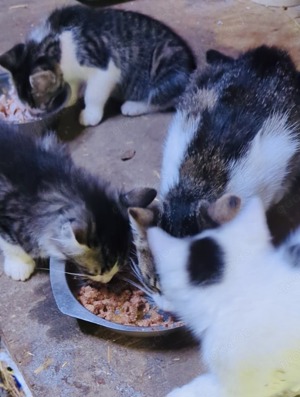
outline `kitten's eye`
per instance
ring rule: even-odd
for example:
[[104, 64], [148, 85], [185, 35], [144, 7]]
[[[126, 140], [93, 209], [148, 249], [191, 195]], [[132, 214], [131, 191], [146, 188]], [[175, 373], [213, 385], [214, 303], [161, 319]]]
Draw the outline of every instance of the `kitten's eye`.
[[76, 239], [79, 244], [85, 245], [86, 243], [86, 234], [84, 230], [82, 229], [76, 229], [75, 231], [74, 229], [74, 234]]

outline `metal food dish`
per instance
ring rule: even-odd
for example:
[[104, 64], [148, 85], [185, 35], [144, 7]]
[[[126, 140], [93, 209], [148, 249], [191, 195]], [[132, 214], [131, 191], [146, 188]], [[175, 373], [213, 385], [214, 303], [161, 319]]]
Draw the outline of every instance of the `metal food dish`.
[[[26, 133], [33, 133], [36, 135], [40, 135], [46, 130], [53, 127], [58, 118], [56, 114], [60, 112], [55, 112], [54, 114], [50, 114], [42, 118], [38, 118], [27, 121], [21, 122], [14, 122], [3, 120], [3, 121], [14, 126], [14, 128], [25, 132]], [[9, 74], [5, 72], [0, 72], [0, 95], [5, 95], [8, 99], [9, 97], [8, 93], [11, 87]]]
[[97, 316], [92, 313], [79, 303], [75, 296], [76, 280], [73, 276], [67, 275], [65, 272], [67, 266], [65, 262], [57, 259], [50, 259], [50, 279], [54, 298], [59, 309], [63, 314], [98, 325], [108, 328], [116, 332], [138, 337], [148, 337], [165, 335], [184, 328], [184, 325], [180, 322], [175, 322], [172, 327], [158, 326], [141, 327], [137, 326], [123, 325], [108, 321]]
[[[47, 131], [51, 130], [57, 132], [58, 136], [63, 140], [71, 140], [80, 133], [84, 128], [78, 124], [79, 113], [83, 104], [79, 100], [77, 104], [66, 108], [62, 107], [54, 112], [52, 113], [46, 114], [39, 118], [19, 123], [15, 123], [4, 120], [6, 119], [0, 120], [3, 122], [13, 126], [17, 130], [25, 133], [32, 134], [37, 136], [42, 135]], [[7, 95], [11, 87], [10, 77], [8, 73], [0, 71], [0, 95]]]

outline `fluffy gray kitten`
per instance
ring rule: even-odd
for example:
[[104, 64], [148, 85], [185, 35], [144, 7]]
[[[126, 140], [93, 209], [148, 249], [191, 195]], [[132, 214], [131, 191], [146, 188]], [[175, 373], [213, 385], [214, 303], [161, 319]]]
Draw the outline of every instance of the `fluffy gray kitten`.
[[175, 105], [178, 97], [183, 91], [195, 66], [193, 54], [184, 41], [168, 27], [153, 18], [134, 12], [111, 9], [102, 10], [80, 6], [70, 6], [54, 10], [44, 23], [34, 29], [25, 43], [18, 44], [0, 57], [0, 64], [10, 72], [20, 99], [36, 113], [53, 111], [67, 103], [71, 105], [77, 100], [83, 88], [85, 107], [80, 114], [80, 123], [85, 126], [98, 124], [102, 119], [105, 104], [110, 96], [117, 96], [124, 102], [121, 108], [122, 114], [130, 116], [166, 109]]
[[52, 257], [70, 261], [77, 265], [83, 274], [95, 281], [108, 282], [127, 260], [131, 244], [131, 236], [127, 212], [127, 208], [132, 205], [146, 205], [152, 201], [156, 193], [154, 189], [136, 189], [127, 193], [119, 192], [111, 188], [107, 182], [99, 180], [82, 169], [75, 166], [65, 146], [58, 143], [53, 133], [38, 139], [19, 132], [4, 124], [0, 124], [0, 247], [4, 255], [4, 272], [15, 280], [27, 280], [35, 269], [35, 259]]

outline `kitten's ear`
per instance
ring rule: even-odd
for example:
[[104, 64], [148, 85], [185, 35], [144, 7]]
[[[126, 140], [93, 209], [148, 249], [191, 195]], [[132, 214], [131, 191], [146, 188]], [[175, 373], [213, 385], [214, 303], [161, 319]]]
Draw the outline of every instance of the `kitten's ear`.
[[237, 196], [230, 194], [225, 194], [213, 203], [209, 204], [207, 210], [208, 214], [214, 222], [221, 225], [233, 219], [237, 215], [240, 210], [241, 206], [241, 199]]
[[56, 89], [57, 87], [57, 79], [56, 74], [49, 70], [44, 70], [46, 71], [40, 71], [33, 74], [29, 77], [30, 84], [34, 91], [41, 94], [45, 94], [46, 92], [50, 92]]
[[22, 43], [16, 45], [11, 49], [5, 53], [0, 56], [0, 65], [5, 69], [12, 73], [19, 67], [23, 59], [24, 53], [25, 55], [26, 45]]
[[228, 63], [232, 63], [234, 60], [235, 59], [222, 53], [216, 50], [212, 49], [211, 49], [206, 52], [206, 60], [208, 64], [215, 64]]
[[132, 207], [140, 207], [144, 208], [148, 206], [155, 198], [157, 193], [155, 189], [149, 188], [136, 188], [126, 193], [121, 194], [120, 196], [120, 200], [121, 204], [127, 208]]
[[134, 231], [139, 234], [142, 233], [142, 234], [146, 234], [146, 229], [147, 229], [154, 224], [155, 220], [155, 214], [153, 210], [152, 209], [148, 209], [132, 207], [128, 209], [128, 213], [130, 221], [131, 226], [133, 230]]
[[196, 214], [197, 219], [200, 226], [203, 222], [204, 219], [207, 224], [211, 223], [211, 227], [215, 227], [219, 225], [223, 224], [231, 220], [236, 216], [240, 209], [241, 205], [241, 199], [237, 196], [230, 194], [225, 194], [213, 203], [210, 203], [206, 200], [200, 200], [197, 207]]
[[63, 251], [73, 255], [80, 254], [82, 251], [82, 245], [86, 244], [87, 237], [86, 228], [80, 225], [75, 222], [67, 221], [60, 227], [59, 235], [57, 240], [60, 246], [62, 247]]

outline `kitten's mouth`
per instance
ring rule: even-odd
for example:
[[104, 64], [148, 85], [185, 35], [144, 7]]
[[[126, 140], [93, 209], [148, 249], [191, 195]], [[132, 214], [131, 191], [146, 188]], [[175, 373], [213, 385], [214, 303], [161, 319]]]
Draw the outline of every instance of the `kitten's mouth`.
[[90, 280], [102, 283], [108, 283], [114, 276], [114, 275], [118, 273], [119, 269], [118, 261], [116, 261], [116, 262], [111, 269], [107, 272], [103, 274], [96, 274], [98, 275], [88, 274], [87, 272], [87, 276]]

